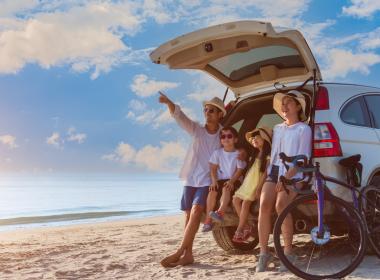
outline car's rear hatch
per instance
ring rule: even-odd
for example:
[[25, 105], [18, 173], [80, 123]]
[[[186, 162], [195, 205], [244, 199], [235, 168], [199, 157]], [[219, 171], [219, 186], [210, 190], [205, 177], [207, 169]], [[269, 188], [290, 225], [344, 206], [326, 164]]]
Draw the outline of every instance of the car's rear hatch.
[[316, 80], [322, 80], [319, 68], [307, 43], [301, 33], [296, 30], [287, 30], [276, 32], [270, 23], [254, 21], [239, 21], [208, 27], [183, 35], [163, 44], [149, 55], [154, 63], [165, 64], [174, 69], [198, 69], [206, 72], [227, 86], [239, 97], [257, 90], [269, 87], [276, 83], [292, 83], [303, 82], [312, 76], [315, 69]]

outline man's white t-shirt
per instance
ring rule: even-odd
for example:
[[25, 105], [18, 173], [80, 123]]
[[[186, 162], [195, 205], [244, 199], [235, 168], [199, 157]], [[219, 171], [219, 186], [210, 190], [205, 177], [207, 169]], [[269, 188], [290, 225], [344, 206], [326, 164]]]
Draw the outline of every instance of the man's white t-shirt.
[[232, 152], [227, 152], [222, 148], [215, 150], [212, 154], [210, 159], [209, 162], [213, 164], [218, 165], [217, 174], [217, 179], [220, 180], [226, 180], [232, 178], [233, 174], [236, 172], [237, 168], [241, 169], [245, 169], [246, 164], [245, 162], [238, 159], [239, 152], [237, 150]]

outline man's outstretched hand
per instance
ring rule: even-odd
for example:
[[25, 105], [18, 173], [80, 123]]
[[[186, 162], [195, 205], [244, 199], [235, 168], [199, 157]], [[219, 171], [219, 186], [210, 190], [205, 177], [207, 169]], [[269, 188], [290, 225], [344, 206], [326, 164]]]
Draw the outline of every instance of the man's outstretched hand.
[[159, 103], [168, 104], [170, 101], [171, 103], [170, 99], [162, 92], [161, 91], [157, 92], [159, 93]]
[[159, 100], [158, 98], [159, 103], [166, 104], [168, 107], [171, 113], [173, 113], [175, 109], [175, 105], [163, 92], [159, 91]]

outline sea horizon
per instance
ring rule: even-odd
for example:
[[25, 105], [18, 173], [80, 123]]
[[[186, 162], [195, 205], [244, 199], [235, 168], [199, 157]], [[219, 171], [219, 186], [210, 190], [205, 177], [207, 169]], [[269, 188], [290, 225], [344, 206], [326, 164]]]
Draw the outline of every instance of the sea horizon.
[[28, 228], [77, 224], [130, 219], [135, 218], [161, 216], [180, 213], [179, 202], [183, 184], [176, 174], [47, 174], [31, 174], [22, 176], [9, 175], [0, 177], [0, 232], [22, 228]]

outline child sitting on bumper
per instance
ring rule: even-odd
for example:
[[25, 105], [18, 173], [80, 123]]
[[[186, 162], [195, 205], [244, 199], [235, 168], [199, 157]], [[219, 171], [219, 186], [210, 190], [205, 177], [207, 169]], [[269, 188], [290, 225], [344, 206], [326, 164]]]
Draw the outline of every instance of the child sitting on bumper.
[[[239, 152], [235, 146], [238, 140], [238, 132], [232, 127], [226, 127], [221, 130], [220, 137], [222, 148], [215, 150], [212, 155], [209, 162], [210, 164], [210, 171], [212, 184], [209, 188], [209, 193], [207, 199], [207, 206], [206, 210], [207, 216], [202, 231], [207, 232], [212, 229], [212, 219], [216, 220], [220, 222], [223, 221], [223, 216], [230, 201], [233, 193], [239, 185], [239, 180], [247, 163], [237, 158], [239, 157]], [[221, 194], [221, 203], [219, 209], [213, 213], [217, 201]]]
[[239, 217], [239, 224], [232, 241], [239, 243], [246, 242], [253, 231], [252, 227], [248, 225], [247, 221], [252, 202], [259, 199], [262, 186], [263, 186], [266, 176], [266, 170], [269, 163], [271, 148], [272, 130], [266, 127], [262, 127], [246, 133], [246, 140], [254, 147], [254, 152], [251, 160], [252, 164], [248, 171], [240, 188], [235, 193], [233, 200], [234, 207]]

